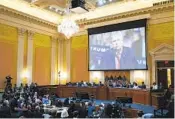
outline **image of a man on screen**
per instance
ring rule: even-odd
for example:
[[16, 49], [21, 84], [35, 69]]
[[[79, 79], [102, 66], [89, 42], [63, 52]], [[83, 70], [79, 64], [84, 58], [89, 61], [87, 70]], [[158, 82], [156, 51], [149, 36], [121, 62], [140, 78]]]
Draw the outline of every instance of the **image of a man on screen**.
[[121, 31], [114, 31], [116, 32], [111, 32], [111, 38], [110, 43], [111, 41], [111, 47], [108, 51], [104, 53], [101, 63], [101, 68], [104, 69], [120, 69], [118, 70], [127, 69], [137, 69], [137, 65], [138, 65], [133, 51], [132, 48], [128, 47], [126, 47], [122, 44], [124, 44], [124, 37]]

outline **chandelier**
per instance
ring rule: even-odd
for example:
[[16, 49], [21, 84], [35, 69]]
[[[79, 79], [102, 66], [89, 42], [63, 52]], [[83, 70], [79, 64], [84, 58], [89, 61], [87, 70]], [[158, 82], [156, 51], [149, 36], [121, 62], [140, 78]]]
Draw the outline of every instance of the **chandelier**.
[[73, 19], [71, 19], [70, 14], [71, 13], [70, 9], [70, 5], [68, 2], [68, 7], [66, 11], [64, 12], [67, 14], [67, 18], [66, 16], [62, 21], [61, 24], [58, 25], [58, 32], [63, 33], [61, 34], [65, 34], [63, 35], [68, 39], [74, 34], [78, 32], [79, 31], [79, 27]]

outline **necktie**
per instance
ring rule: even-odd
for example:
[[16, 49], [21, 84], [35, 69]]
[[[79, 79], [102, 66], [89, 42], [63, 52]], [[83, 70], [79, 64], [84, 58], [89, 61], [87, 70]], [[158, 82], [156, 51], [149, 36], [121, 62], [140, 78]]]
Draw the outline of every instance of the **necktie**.
[[120, 69], [120, 60], [119, 56], [116, 56], [116, 61], [117, 59], [116, 65], [116, 69]]

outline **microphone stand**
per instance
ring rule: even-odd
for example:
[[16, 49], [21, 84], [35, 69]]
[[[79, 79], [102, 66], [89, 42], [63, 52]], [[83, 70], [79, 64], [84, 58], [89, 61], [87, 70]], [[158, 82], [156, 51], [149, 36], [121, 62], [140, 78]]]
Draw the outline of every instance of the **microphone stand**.
[[58, 74], [59, 80], [59, 87], [60, 85], [60, 80], [61, 72], [59, 70]]

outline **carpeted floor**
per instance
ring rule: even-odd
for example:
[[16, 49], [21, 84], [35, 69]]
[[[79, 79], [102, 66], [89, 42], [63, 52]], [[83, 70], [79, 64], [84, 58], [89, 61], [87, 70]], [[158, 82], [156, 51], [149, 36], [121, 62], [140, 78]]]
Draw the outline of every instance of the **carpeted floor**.
[[[137, 104], [133, 103], [131, 104], [126, 104], [126, 106], [131, 106], [131, 108], [141, 110], [145, 113], [154, 113], [154, 109], [156, 109], [154, 107], [147, 105]], [[95, 100], [95, 104], [98, 105], [100, 105], [102, 103], [106, 104], [110, 103], [110, 104], [114, 102], [113, 100]], [[66, 100], [64, 99], [66, 98], [57, 98], [60, 99], [62, 101]], [[82, 100], [85, 101], [89, 101], [87, 100]]]

